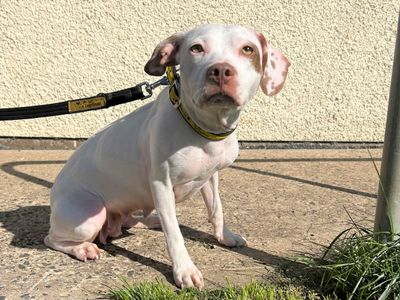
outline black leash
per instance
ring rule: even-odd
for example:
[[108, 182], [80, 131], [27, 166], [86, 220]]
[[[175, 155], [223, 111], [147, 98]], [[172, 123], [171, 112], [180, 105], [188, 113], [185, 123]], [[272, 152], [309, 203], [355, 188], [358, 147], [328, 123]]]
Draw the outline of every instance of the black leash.
[[147, 99], [153, 95], [153, 89], [162, 85], [168, 85], [168, 81], [166, 77], [165, 77], [151, 84], [148, 82], [144, 82], [130, 88], [108, 93], [100, 93], [97, 96], [66, 101], [57, 103], [33, 106], [12, 108], [0, 108], [0, 121], [25, 119], [46, 117], [51, 116], [76, 113], [107, 108], [117, 105], [134, 101]]

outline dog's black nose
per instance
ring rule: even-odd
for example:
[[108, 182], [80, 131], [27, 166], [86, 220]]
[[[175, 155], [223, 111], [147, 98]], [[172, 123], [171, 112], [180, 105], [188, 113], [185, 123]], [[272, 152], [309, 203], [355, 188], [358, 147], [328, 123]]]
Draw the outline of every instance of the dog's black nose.
[[216, 63], [209, 68], [207, 72], [207, 77], [209, 81], [214, 82], [219, 85], [227, 84], [236, 74], [236, 71], [234, 67], [227, 63]]

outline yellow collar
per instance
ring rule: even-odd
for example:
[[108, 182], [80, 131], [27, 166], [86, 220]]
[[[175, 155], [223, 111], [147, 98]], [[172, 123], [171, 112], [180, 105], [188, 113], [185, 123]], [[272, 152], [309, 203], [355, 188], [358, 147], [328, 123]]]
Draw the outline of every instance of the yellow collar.
[[166, 74], [168, 81], [170, 85], [169, 92], [169, 96], [170, 100], [173, 105], [180, 113], [186, 122], [190, 125], [192, 129], [200, 135], [209, 140], [216, 141], [223, 140], [236, 130], [234, 129], [227, 132], [219, 133], [214, 133], [207, 131], [196, 124], [185, 109], [181, 103], [179, 95], [179, 77], [176, 73], [175, 67], [166, 67]]

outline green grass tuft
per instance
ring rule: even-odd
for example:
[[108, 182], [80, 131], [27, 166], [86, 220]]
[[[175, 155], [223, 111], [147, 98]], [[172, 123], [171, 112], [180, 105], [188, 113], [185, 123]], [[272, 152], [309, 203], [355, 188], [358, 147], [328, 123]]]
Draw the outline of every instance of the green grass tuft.
[[361, 299], [365, 300], [374, 299], [384, 300], [385, 299], [400, 299], [400, 240], [384, 241], [378, 239], [381, 235], [370, 230], [354, 224], [352, 228], [347, 229], [337, 236], [329, 246], [326, 251], [322, 259], [314, 260], [312, 264], [313, 267], [322, 271], [321, 278], [321, 289], [323, 293], [331, 293], [341, 299]]
[[223, 288], [210, 290], [186, 289], [175, 291], [170, 287], [159, 281], [155, 282], [146, 282], [133, 285], [129, 284], [125, 279], [122, 279], [123, 287], [116, 289], [111, 289], [104, 295], [110, 299], [123, 300], [153, 300], [157, 299], [170, 300], [215, 300], [219, 299], [234, 300], [295, 300], [314, 299], [314, 295], [307, 295], [295, 288], [289, 288], [285, 289], [259, 282], [252, 282], [241, 288], [236, 287], [229, 285]]

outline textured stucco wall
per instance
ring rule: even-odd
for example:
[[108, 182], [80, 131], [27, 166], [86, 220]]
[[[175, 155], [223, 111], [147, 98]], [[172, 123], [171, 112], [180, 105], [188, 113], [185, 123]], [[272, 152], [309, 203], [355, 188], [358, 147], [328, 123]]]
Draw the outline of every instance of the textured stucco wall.
[[[172, 1], [163, 0], [145, 1], [122, 0], [116, 1], [30, 1], [0, 0], [0, 107], [9, 107], [39, 104], [94, 95], [102, 91], [111, 91], [128, 87], [144, 80], [152, 80], [142, 69], [157, 42], [177, 31], [182, 31], [203, 23], [234, 23], [252, 27], [264, 33], [274, 46], [280, 48], [290, 59], [292, 63], [287, 84], [282, 93], [271, 99], [260, 92], [247, 108], [241, 119], [239, 137], [243, 140], [352, 141], [383, 141], [397, 18], [400, 0], [342, 0], [338, 1], [324, 0], [242, 1], [226, 0], [206, 1], [202, 0]], [[137, 104], [126, 104], [111, 109], [70, 116], [0, 123], [0, 136], [59, 137], [88, 137], [108, 123], [136, 108]]]

